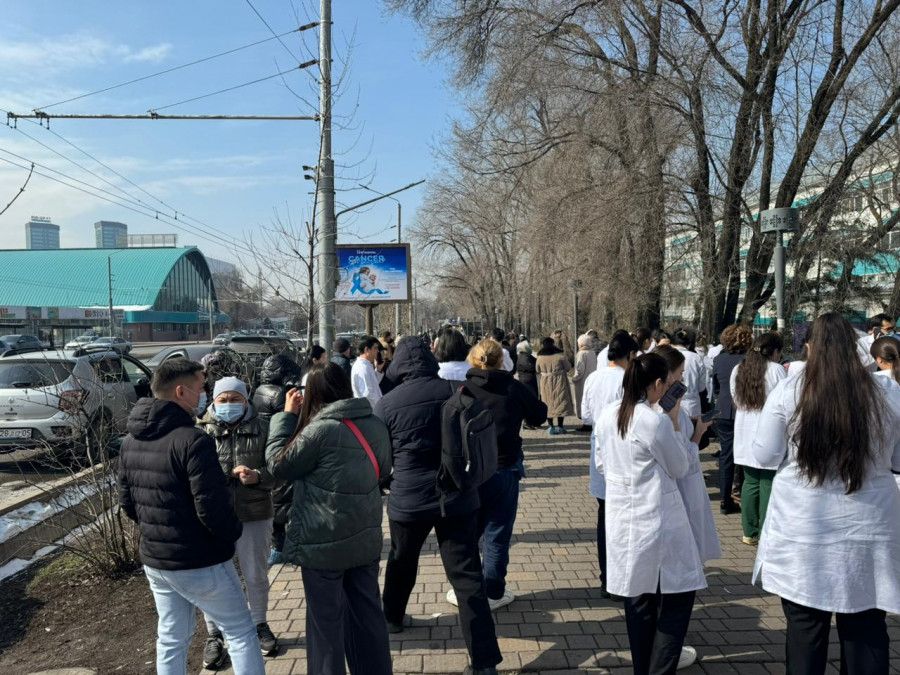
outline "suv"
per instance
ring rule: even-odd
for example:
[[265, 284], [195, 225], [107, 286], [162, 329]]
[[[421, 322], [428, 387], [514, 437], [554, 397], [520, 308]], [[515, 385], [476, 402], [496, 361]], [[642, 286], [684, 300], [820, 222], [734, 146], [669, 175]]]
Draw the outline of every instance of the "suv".
[[135, 359], [112, 351], [45, 351], [41, 352], [8, 353], [0, 357], [0, 453], [8, 453], [22, 448], [44, 445], [67, 446], [83, 442], [90, 436], [123, 435], [130, 410], [139, 398], [150, 396], [150, 371]]
[[258, 384], [257, 375], [263, 361], [269, 356], [281, 354], [285, 354], [295, 361], [299, 361], [299, 354], [297, 349], [291, 341], [284, 338], [255, 335], [237, 335], [232, 337], [228, 347], [242, 359], [248, 384], [253, 388]]

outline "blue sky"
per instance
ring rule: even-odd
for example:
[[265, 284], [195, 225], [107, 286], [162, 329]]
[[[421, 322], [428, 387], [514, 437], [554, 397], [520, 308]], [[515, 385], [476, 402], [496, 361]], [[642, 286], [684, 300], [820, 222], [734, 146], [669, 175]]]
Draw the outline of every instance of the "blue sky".
[[[228, 237], [240, 239], [272, 221], [273, 208], [289, 209], [295, 218], [309, 217], [312, 183], [302, 179], [301, 164], [316, 164], [318, 128], [315, 122], [78, 121], [53, 120], [50, 129], [102, 161], [147, 192], [126, 183], [41, 127], [19, 120], [19, 130], [0, 128], [0, 149], [11, 152], [118, 195], [120, 186], [142, 202], [171, 213], [158, 199]], [[51, 0], [39, 3], [6, 3], [0, 49], [0, 108], [21, 113], [272, 36], [245, 0], [131, 0], [127, 2]], [[354, 115], [352, 130], [335, 127], [335, 150], [339, 176], [361, 178], [383, 192], [429, 177], [438, 168], [431, 149], [448, 133], [451, 119], [459, 113], [458, 94], [449, 86], [447, 65], [423, 58], [424, 37], [409, 18], [388, 14], [378, 0], [335, 0], [334, 5], [335, 73], [339, 72], [351, 39], [350, 65], [335, 112], [339, 116]], [[141, 83], [49, 108], [47, 112], [136, 114], [286, 70], [296, 65], [283, 46], [274, 41]], [[197, 234], [176, 229], [171, 223], [135, 213], [35, 175], [24, 193], [0, 219], [0, 248], [25, 247], [24, 223], [33, 215], [49, 216], [60, 225], [63, 247], [94, 246], [93, 222], [101, 219], [127, 222], [131, 233], [178, 232], [180, 244], [197, 244], [209, 256], [235, 260], [235, 247], [207, 241]], [[311, 114], [315, 112], [275, 79], [163, 111], [184, 114]], [[340, 243], [388, 241], [395, 235], [396, 203], [387, 200], [342, 224]], [[279, 34], [300, 24], [317, 19], [318, 1], [253, 0], [253, 4]], [[17, 193], [28, 172], [0, 161], [0, 209]], [[290, 87], [316, 104], [314, 68], [284, 76]], [[290, 49], [304, 60], [317, 49], [316, 30], [283, 38]], [[402, 194], [404, 228], [412, 224], [425, 190], [421, 186]], [[61, 158], [23, 134], [31, 136], [106, 178], [112, 186]], [[338, 194], [344, 205], [358, 203], [375, 195], [359, 190]], [[0, 158], [22, 161], [0, 151]]]

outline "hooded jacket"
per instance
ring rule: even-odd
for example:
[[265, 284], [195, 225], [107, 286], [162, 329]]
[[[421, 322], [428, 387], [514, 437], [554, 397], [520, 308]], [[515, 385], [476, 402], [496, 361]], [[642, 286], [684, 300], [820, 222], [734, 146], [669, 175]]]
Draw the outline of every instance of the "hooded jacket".
[[284, 554], [287, 560], [302, 567], [323, 570], [346, 570], [378, 561], [382, 548], [382, 502], [379, 484], [372, 462], [359, 441], [343, 420], [352, 420], [368, 443], [379, 467], [380, 480], [385, 482], [391, 471], [390, 442], [384, 424], [374, 416], [368, 399], [342, 399], [323, 407], [284, 453], [283, 450], [296, 429], [297, 416], [291, 413], [276, 413], [271, 422], [271, 431], [266, 453], [269, 470], [277, 479], [292, 481], [294, 486], [290, 522], [286, 535]]
[[[260, 417], [250, 405], [243, 419], [235, 424], [228, 424], [218, 419], [214, 413], [214, 405], [210, 405], [198, 426], [214, 439], [219, 463], [231, 493], [236, 513], [242, 522], [264, 520], [273, 517], [272, 489], [276, 483], [266, 467], [265, 453], [270, 421]], [[242, 465], [259, 472], [259, 483], [245, 485], [231, 474], [233, 469]]]
[[[438, 364], [429, 347], [418, 340], [404, 339], [397, 345], [391, 367], [391, 373], [398, 385], [376, 403], [375, 412], [388, 426], [393, 452], [393, 472], [387, 513], [391, 520], [406, 522], [434, 520], [441, 517], [440, 496], [437, 487], [437, 474], [441, 464], [441, 418], [442, 404], [454, 393], [454, 384], [438, 378]], [[465, 492], [447, 493], [444, 503], [446, 516], [458, 516], [474, 512], [480, 505], [477, 489]]]
[[300, 368], [295, 361], [288, 356], [283, 354], [269, 356], [263, 363], [258, 375], [260, 385], [256, 389], [253, 394], [252, 403], [260, 417], [267, 419], [277, 412], [283, 411], [287, 392], [290, 388], [299, 385], [301, 379]]
[[547, 419], [547, 407], [522, 384], [509, 373], [502, 370], [487, 370], [473, 368], [468, 371], [466, 382], [476, 385], [471, 390], [473, 395], [484, 404], [492, 414], [497, 433], [498, 445], [498, 467], [502, 469], [512, 467], [523, 457], [520, 431], [523, 421], [532, 426], [541, 426]]
[[235, 513], [222, 470], [217, 459], [214, 440], [194, 426], [194, 418], [176, 403], [157, 399], [143, 398], [138, 400], [130, 415], [127, 425], [128, 434], [123, 442], [118, 468], [119, 498], [121, 507], [128, 517], [138, 523], [140, 531], [140, 559], [148, 567], [163, 570], [197, 569], [229, 561], [235, 553], [234, 543], [242, 534], [242, 525]]

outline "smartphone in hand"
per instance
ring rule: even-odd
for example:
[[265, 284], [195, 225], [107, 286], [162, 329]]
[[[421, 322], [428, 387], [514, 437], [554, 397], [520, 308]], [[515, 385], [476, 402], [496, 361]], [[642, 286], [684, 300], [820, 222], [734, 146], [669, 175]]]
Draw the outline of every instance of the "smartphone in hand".
[[718, 418], [720, 414], [720, 410], [718, 408], [714, 408], [702, 414], [700, 418], [702, 422], [706, 423]]
[[687, 390], [686, 386], [680, 381], [676, 381], [666, 392], [659, 401], [659, 404], [662, 408], [667, 413], [673, 409], [677, 403], [679, 399], [683, 397]]

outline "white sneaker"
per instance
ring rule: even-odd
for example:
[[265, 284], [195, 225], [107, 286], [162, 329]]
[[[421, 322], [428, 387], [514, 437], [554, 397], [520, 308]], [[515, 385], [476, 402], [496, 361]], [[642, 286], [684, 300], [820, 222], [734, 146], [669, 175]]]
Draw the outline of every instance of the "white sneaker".
[[507, 589], [501, 598], [497, 599], [488, 599], [491, 612], [510, 604], [515, 600], [515, 594], [511, 591]]
[[681, 652], [676, 670], [680, 670], [688, 667], [694, 664], [697, 659], [697, 652], [695, 648], [688, 646], [683, 646]]
[[447, 602], [454, 606], [458, 606], [458, 602], [455, 591], [452, 587], [446, 594], [446, 598]]

